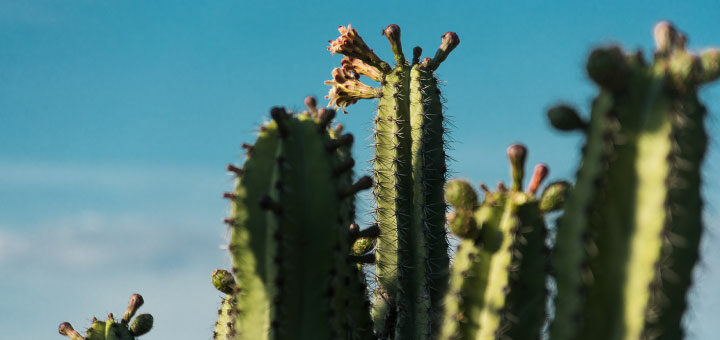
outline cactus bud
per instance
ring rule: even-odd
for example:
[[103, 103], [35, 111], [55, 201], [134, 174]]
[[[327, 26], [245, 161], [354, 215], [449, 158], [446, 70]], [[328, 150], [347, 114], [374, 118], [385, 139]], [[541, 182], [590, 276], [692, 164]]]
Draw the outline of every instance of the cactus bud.
[[428, 67], [432, 70], [435, 70], [447, 57], [453, 49], [459, 45], [460, 41], [458, 35], [454, 32], [446, 32], [442, 37], [442, 42], [435, 55], [429, 63]]
[[399, 26], [395, 24], [389, 24], [382, 32], [383, 35], [386, 36], [390, 43], [397, 65], [404, 65], [406, 62], [402, 49], [401, 42], [401, 31]]
[[658, 53], [666, 53], [677, 47], [684, 47], [685, 41], [685, 37], [679, 33], [671, 23], [667, 21], [661, 21], [655, 25], [653, 32], [654, 37], [656, 45], [656, 49]]
[[76, 330], [75, 331], [71, 324], [67, 322], [64, 322], [59, 325], [59, 333], [68, 337], [72, 340], [85, 340], [84, 336], [83, 338]]
[[358, 256], [369, 252], [374, 249], [377, 242], [377, 238], [364, 237], [360, 237], [354, 242], [351, 248], [351, 255], [355, 255]]
[[309, 112], [314, 113], [318, 112], [317, 111], [317, 102], [315, 97], [313, 96], [308, 96], [304, 99], [304, 103], [307, 108]]
[[539, 164], [535, 166], [533, 176], [530, 183], [528, 191], [530, 195], [534, 196], [542, 182], [547, 176], [549, 172], [549, 168], [544, 164]]
[[626, 61], [622, 50], [616, 46], [606, 48], [599, 48], [592, 51], [588, 59], [586, 68], [589, 76], [596, 84], [613, 92], [617, 92], [621, 91], [625, 88], [627, 79], [630, 73], [630, 69]]
[[446, 200], [456, 209], [472, 210], [477, 204], [478, 197], [471, 184], [463, 180], [451, 180], [446, 184], [445, 194]]
[[137, 311], [144, 303], [144, 301], [141, 295], [136, 293], [131, 295], [128, 305], [121, 321], [123, 324], [127, 324]]
[[539, 207], [542, 212], [550, 212], [562, 209], [565, 201], [569, 195], [570, 191], [572, 190], [572, 186], [569, 182], [565, 181], [560, 181], [549, 184], [544, 191], [541, 196]]
[[220, 269], [216, 269], [212, 274], [212, 281], [213, 285], [217, 290], [226, 294], [232, 294], [236, 287], [236, 283], [231, 273], [226, 270]]
[[514, 144], [507, 148], [507, 154], [511, 165], [512, 185], [511, 189], [515, 191], [522, 191], [522, 181], [524, 177], [524, 168], [527, 155], [527, 149], [524, 145], [520, 144]]
[[448, 226], [451, 231], [452, 232], [459, 237], [468, 239], [472, 239], [476, 238], [479, 234], [479, 230], [476, 222], [472, 215], [472, 211], [462, 210], [457, 210], [449, 213], [447, 218], [448, 222]]
[[587, 127], [587, 123], [580, 118], [576, 110], [570, 106], [561, 104], [551, 108], [547, 111], [547, 115], [552, 126], [558, 130], [562, 131], [585, 130]]
[[412, 63], [413, 65], [418, 64], [422, 53], [422, 48], [419, 46], [415, 46], [413, 49], [413, 58]]
[[152, 329], [153, 323], [153, 318], [151, 314], [139, 314], [133, 321], [130, 327], [130, 331], [133, 336], [139, 336], [143, 335], [147, 333]]

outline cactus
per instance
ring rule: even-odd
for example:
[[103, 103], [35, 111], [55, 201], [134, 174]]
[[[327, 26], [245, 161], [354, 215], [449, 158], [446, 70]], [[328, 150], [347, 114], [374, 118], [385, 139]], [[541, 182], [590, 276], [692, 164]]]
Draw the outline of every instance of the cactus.
[[[231, 228], [230, 252], [233, 258], [233, 271], [237, 283], [235, 292], [225, 300], [214, 336], [227, 339], [302, 339], [369, 338], [373, 330], [366, 307], [365, 288], [357, 270], [348, 260], [349, 244], [348, 227], [354, 220], [354, 205], [352, 199], [355, 193], [372, 185], [372, 180], [366, 176], [352, 184], [352, 169], [354, 162], [349, 153], [353, 135], [339, 135], [340, 129], [328, 131], [335, 110], [316, 109], [313, 99], [307, 99], [308, 111], [297, 116], [277, 107], [270, 110], [273, 121], [261, 127], [257, 142], [248, 148], [248, 156], [242, 169], [231, 165], [227, 168], [239, 176], [234, 192], [225, 194], [232, 202], [232, 215], [226, 221]], [[362, 318], [362, 310], [368, 315]]]
[[440, 339], [538, 339], [546, 319], [546, 255], [548, 251], [546, 240], [546, 228], [543, 218], [546, 212], [559, 209], [569, 189], [567, 182], [557, 182], [549, 185], [538, 201], [536, 194], [543, 180], [548, 175], [548, 167], [542, 164], [537, 165], [527, 192], [523, 192], [524, 165], [527, 151], [523, 145], [515, 144], [508, 148], [512, 172], [512, 185], [509, 190], [501, 181], [496, 192], [492, 192], [484, 184], [480, 186], [486, 194], [482, 203], [478, 203], [477, 195], [470, 184], [461, 180], [454, 180], [448, 183], [445, 196], [453, 209], [448, 218], [451, 230], [461, 239], [451, 271], [450, 287], [445, 297], [446, 308]]
[[683, 339], [681, 318], [686, 308], [686, 296], [697, 257], [702, 226], [701, 219], [700, 169], [707, 143], [704, 121], [705, 109], [696, 96], [698, 87], [720, 76], [720, 54], [718, 50], [705, 51], [700, 57], [690, 54], [685, 48], [686, 38], [666, 21], [655, 25], [656, 50], [652, 64], [645, 62], [641, 54], [626, 55], [619, 47], [600, 48], [591, 53], [587, 65], [589, 76], [601, 89], [593, 104], [589, 122], [583, 121], [571, 107], [559, 106], [548, 112], [552, 125], [562, 130], [582, 130], [586, 136], [582, 164], [577, 175], [576, 188], [568, 200], [564, 216], [559, 220], [554, 261], [558, 291], [555, 319], [551, 326], [550, 339]]
[[[601, 90], [586, 121], [569, 105], [558, 105], [547, 112], [552, 125], [562, 131], [582, 131], [586, 138], [574, 188], [566, 181], [553, 182], [537, 195], [549, 168], [537, 164], [527, 190], [523, 188], [527, 149], [518, 143], [507, 148], [511, 166], [511, 186], [500, 183], [496, 192], [481, 184], [482, 202], [470, 184], [461, 180], [446, 181], [444, 121], [440, 94], [434, 72], [460, 41], [455, 33], [446, 33], [434, 57], [420, 60], [422, 49], [415, 47], [411, 63], [404, 58], [398, 25], [390, 25], [383, 30], [395, 57], [395, 67], [377, 57], [352, 27], [340, 27], [341, 36], [330, 44], [329, 51], [344, 54], [340, 68], [333, 69], [329, 101], [343, 110], [360, 99], [379, 98], [374, 135], [373, 179], [365, 175], [353, 183], [352, 135], [343, 133], [342, 125], [330, 126], [336, 111], [318, 108], [315, 98], [306, 98], [307, 111], [294, 115], [277, 106], [270, 111], [272, 121], [261, 126], [255, 145], [242, 144], [248, 153], [243, 166], [226, 168], [238, 177], [234, 191], [223, 194], [231, 203], [229, 251], [233, 259], [232, 271], [214, 270], [211, 282], [223, 294], [212, 338], [224, 340], [265, 339], [483, 339], [682, 339], [684, 334], [681, 323], [702, 232], [701, 166], [707, 142], [704, 124], [705, 109], [697, 98], [698, 86], [720, 77], [720, 50], [709, 50], [696, 57], [685, 50], [686, 38], [667, 22], [655, 26], [656, 51], [652, 63], [646, 63], [640, 53], [627, 55], [618, 47], [597, 48], [589, 57], [587, 72]], [[73, 340], [131, 340], [151, 330], [153, 318], [144, 313], [129, 322], [144, 300], [135, 293], [121, 321], [94, 319], [84, 338], [66, 322], [58, 330]], [[355, 193], [372, 187], [374, 195], [376, 224], [362, 230], [355, 222]], [[374, 264], [377, 284], [371, 305], [362, 266]], [[554, 241], [547, 238], [546, 214], [563, 209]], [[460, 240], [455, 259], [450, 267], [445, 223]], [[551, 274], [558, 289], [550, 310], [547, 282]], [[360, 74], [380, 83], [377, 89], [359, 82]], [[446, 200], [452, 207], [446, 222]]]
[[143, 305], [144, 301], [141, 295], [137, 294], [132, 294], [128, 306], [120, 322], [115, 322], [113, 314], [109, 312], [107, 321], [100, 321], [93, 317], [92, 324], [87, 330], [85, 338], [75, 330], [70, 323], [64, 322], [59, 325], [59, 333], [68, 337], [72, 340], [133, 340], [138, 337], [147, 333], [151, 330], [153, 323], [153, 317], [149, 314], [140, 314], [132, 320], [139, 308]]
[[[380, 98], [375, 123], [374, 189], [376, 218], [380, 233], [377, 243], [375, 270], [378, 284], [373, 305], [373, 316], [377, 332], [381, 338], [414, 339], [427, 339], [437, 332], [443, 293], [447, 284], [449, 260], [444, 218], [446, 207], [442, 197], [446, 174], [442, 104], [434, 72], [440, 64], [459, 43], [457, 35], [451, 31], [443, 35], [441, 45], [434, 57], [420, 60], [422, 49], [415, 46], [411, 64], [406, 60], [402, 49], [399, 25], [389, 25], [382, 32], [388, 39], [395, 58], [395, 68], [378, 58], [352, 27], [339, 27], [341, 36], [332, 42], [328, 50], [345, 55], [340, 66], [332, 71], [333, 79], [325, 83], [332, 86], [328, 97], [330, 102], [345, 111], [347, 106], [361, 99]], [[360, 74], [380, 83], [380, 88], [369, 87], [359, 80]]]

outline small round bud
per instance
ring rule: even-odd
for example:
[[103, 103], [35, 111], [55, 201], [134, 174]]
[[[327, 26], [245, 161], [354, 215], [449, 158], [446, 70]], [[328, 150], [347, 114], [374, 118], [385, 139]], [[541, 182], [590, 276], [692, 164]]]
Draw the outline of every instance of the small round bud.
[[478, 198], [476, 193], [471, 184], [467, 181], [455, 179], [448, 182], [445, 189], [445, 195], [447, 202], [457, 209], [472, 210], [477, 204]]
[[553, 107], [547, 111], [547, 115], [552, 126], [558, 130], [563, 131], [583, 130], [587, 127], [587, 123], [582, 120], [576, 110], [570, 106], [561, 104]]
[[351, 248], [351, 255], [355, 255], [358, 256], [367, 253], [371, 251], [375, 248], [377, 242], [377, 238], [361, 237], [354, 242]]
[[449, 230], [459, 237], [469, 239], [473, 239], [478, 236], [479, 232], [475, 219], [473, 218], [472, 211], [464, 210], [457, 210], [449, 213], [447, 217]]
[[152, 315], [148, 314], [139, 314], [133, 321], [130, 327], [130, 331], [133, 336], [139, 336], [143, 335], [147, 333], [152, 329], [153, 323], [153, 319]]
[[541, 212], [550, 212], [562, 209], [564, 204], [570, 193], [572, 189], [572, 185], [566, 181], [562, 181], [549, 184], [544, 191], [541, 196], [539, 205]]
[[226, 270], [220, 269], [216, 269], [212, 274], [212, 282], [214, 287], [219, 291], [226, 294], [232, 294], [236, 287], [236, 283], [231, 273]]

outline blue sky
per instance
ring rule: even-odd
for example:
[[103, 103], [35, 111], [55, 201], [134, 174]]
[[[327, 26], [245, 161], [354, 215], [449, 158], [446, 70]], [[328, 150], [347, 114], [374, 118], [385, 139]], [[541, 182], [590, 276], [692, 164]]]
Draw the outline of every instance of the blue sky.
[[[157, 324], [148, 339], [209, 339], [220, 297], [208, 280], [213, 269], [230, 265], [223, 246], [227, 232], [221, 222], [229, 207], [219, 194], [231, 188], [232, 180], [223, 169], [227, 162], [242, 163], [240, 143], [254, 140], [254, 132], [274, 104], [300, 109], [305, 95], [324, 96], [328, 89], [323, 83], [341, 59], [326, 52], [327, 41], [337, 36], [336, 26], [351, 23], [383, 59], [393, 60], [381, 29], [392, 22], [401, 25], [406, 53], [417, 44], [429, 54], [438, 46], [442, 32], [457, 31], [462, 42], [438, 71], [453, 123], [452, 169], [457, 176], [491, 183], [508, 178], [504, 149], [513, 141], [529, 145], [530, 161], [550, 164], [552, 178], [571, 178], [576, 166], [580, 137], [554, 133], [545, 121], [544, 109], [561, 100], [576, 104], [585, 114], [595, 89], [585, 76], [583, 64], [591, 46], [615, 41], [630, 49], [643, 48], [648, 56], [652, 45], [651, 29], [656, 21], [668, 18], [689, 35], [691, 50], [720, 44], [720, 3], [713, 1], [646, 1], [629, 4], [623, 1], [485, 2], [457, 4], [417, 1], [409, 5], [399, 2], [281, 2], [101, 1], [2, 0], [0, 4], [0, 313], [4, 338], [57, 339], [57, 323], [68, 320], [78, 328], [88, 327], [91, 316], [122, 312], [131, 293], [140, 291], [146, 299], [145, 311], [155, 314]], [[694, 339], [712, 339], [720, 328], [713, 316], [720, 312], [720, 252], [716, 246], [720, 232], [717, 210], [720, 160], [717, 149], [720, 85], [711, 85], [701, 93], [711, 113], [708, 124], [713, 144], [705, 167], [708, 229], [688, 322]], [[340, 120], [356, 137], [355, 153], [360, 161], [369, 159], [369, 132], [374, 102], [355, 104]]]

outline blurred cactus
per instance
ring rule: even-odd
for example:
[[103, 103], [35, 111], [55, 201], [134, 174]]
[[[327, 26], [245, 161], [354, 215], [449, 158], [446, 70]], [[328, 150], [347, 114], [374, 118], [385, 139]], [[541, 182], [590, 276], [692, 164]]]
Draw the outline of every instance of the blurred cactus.
[[655, 26], [656, 49], [652, 63], [647, 63], [639, 52], [628, 56], [617, 46], [596, 49], [590, 55], [587, 65], [588, 76], [600, 87], [600, 93], [593, 103], [589, 121], [582, 120], [574, 110], [564, 105], [550, 110], [548, 114], [553, 126], [561, 130], [581, 129], [586, 135], [581, 166], [578, 170], [575, 189], [568, 199], [564, 215], [558, 222], [556, 248], [553, 260], [558, 293], [555, 302], [555, 317], [550, 330], [550, 339], [680, 339], [684, 336], [681, 321], [686, 305], [686, 295], [692, 279], [692, 271], [697, 260], [701, 231], [701, 164], [706, 150], [707, 138], [704, 125], [705, 108], [697, 99], [697, 87], [718, 77], [720, 60], [718, 50], [707, 51], [698, 56], [689, 53], [685, 48], [686, 38], [666, 21]]
[[546, 228], [543, 217], [546, 212], [559, 209], [568, 187], [561, 182], [549, 185], [538, 201], [536, 193], [549, 170], [543, 163], [536, 166], [528, 190], [523, 192], [524, 165], [527, 153], [525, 146], [514, 144], [507, 149], [511, 165], [512, 184], [509, 189], [501, 182], [494, 193], [483, 184], [484, 200], [478, 204], [477, 195], [469, 183], [461, 180], [449, 181], [446, 190], [446, 198], [453, 208], [448, 220], [451, 229], [461, 240], [452, 266], [449, 290], [445, 297], [445, 312], [440, 339], [539, 339], [546, 319], [546, 275], [548, 246], [546, 242]]
[[151, 330], [153, 323], [153, 317], [149, 314], [139, 314], [133, 321], [133, 317], [137, 311], [144, 303], [142, 296], [138, 294], [133, 294], [130, 298], [128, 306], [120, 322], [116, 322], [112, 313], [108, 314], [107, 321], [100, 321], [93, 317], [91, 326], [87, 329], [85, 338], [75, 330], [70, 323], [66, 322], [61, 323], [59, 327], [59, 333], [68, 337], [72, 340], [133, 340], [138, 337], [147, 333]]

